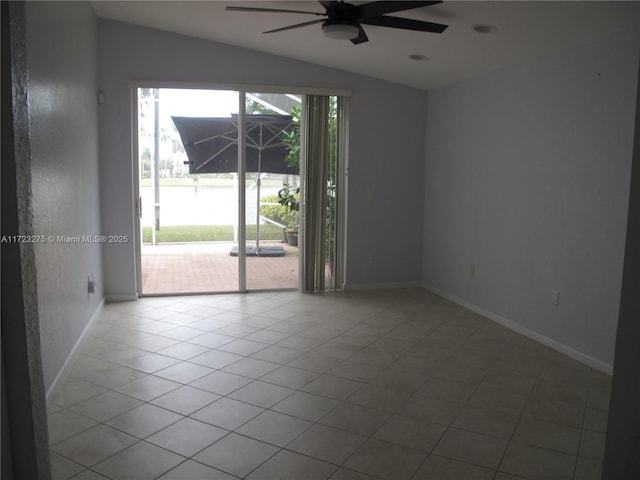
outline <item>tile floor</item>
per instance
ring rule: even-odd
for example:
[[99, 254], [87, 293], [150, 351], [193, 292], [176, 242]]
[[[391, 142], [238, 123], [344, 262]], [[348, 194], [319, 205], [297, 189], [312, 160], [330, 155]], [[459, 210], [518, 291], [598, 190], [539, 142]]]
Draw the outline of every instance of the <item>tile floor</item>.
[[610, 378], [422, 289], [310, 295], [290, 292], [155, 298], [107, 305], [74, 359], [67, 379], [51, 397], [49, 415], [50, 444], [55, 479], [137, 479], [366, 480], [444, 479], [549, 480], [600, 478], [610, 384]]

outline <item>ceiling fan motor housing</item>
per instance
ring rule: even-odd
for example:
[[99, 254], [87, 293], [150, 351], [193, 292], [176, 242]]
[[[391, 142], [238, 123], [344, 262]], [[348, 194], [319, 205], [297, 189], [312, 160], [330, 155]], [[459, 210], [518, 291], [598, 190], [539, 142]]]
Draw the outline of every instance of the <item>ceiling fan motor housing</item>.
[[335, 19], [329, 18], [322, 23], [322, 31], [325, 36], [332, 39], [345, 40], [357, 38], [360, 28], [357, 22], [347, 19]]

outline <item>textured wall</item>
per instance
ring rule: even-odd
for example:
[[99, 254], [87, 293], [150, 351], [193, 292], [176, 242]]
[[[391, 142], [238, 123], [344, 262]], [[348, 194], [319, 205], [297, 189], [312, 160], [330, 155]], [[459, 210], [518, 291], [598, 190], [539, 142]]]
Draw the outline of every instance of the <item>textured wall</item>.
[[[495, 314], [611, 366], [621, 282], [632, 148], [639, 39], [632, 35], [600, 43], [489, 76], [430, 92], [428, 100], [423, 279], [424, 283]], [[560, 305], [552, 305], [552, 290], [560, 291]], [[475, 277], [470, 276], [470, 266], [475, 265]]]
[[[350, 133], [347, 284], [352, 285], [420, 283], [424, 153], [424, 111], [426, 94], [418, 90], [301, 62], [210, 42], [111, 21], [99, 21], [100, 85], [105, 95], [105, 104], [101, 107], [100, 126], [102, 214], [104, 232], [133, 236], [133, 202], [131, 148], [131, 95], [128, 83], [132, 80], [146, 80], [239, 84], [285, 85], [352, 89]], [[135, 296], [135, 257], [133, 244], [106, 245], [105, 254], [105, 286], [108, 297]], [[376, 262], [369, 261], [369, 250], [376, 250]], [[376, 191], [375, 200], [368, 200], [370, 190]]]
[[[27, 42], [30, 76], [30, 104], [32, 143], [32, 185], [35, 231], [38, 235], [53, 236], [100, 235], [98, 159], [97, 52], [96, 19], [90, 4], [82, 2], [27, 2]], [[102, 283], [101, 248], [100, 244], [67, 244], [54, 241], [36, 245], [36, 260], [45, 385], [49, 388], [62, 367], [72, 349], [98, 307], [102, 297], [101, 290], [91, 296], [87, 293], [88, 276], [92, 271], [98, 283]]]

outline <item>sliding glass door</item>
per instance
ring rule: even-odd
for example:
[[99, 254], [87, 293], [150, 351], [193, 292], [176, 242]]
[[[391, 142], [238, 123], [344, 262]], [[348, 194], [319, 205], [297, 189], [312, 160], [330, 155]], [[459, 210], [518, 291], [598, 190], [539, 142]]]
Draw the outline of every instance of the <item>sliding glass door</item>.
[[255, 92], [246, 92], [245, 125], [246, 183], [245, 187], [246, 259], [246, 290], [297, 289], [299, 282], [299, 254], [298, 237], [299, 231], [300, 145], [300, 112], [302, 97], [289, 94], [274, 94]]
[[[337, 97], [314, 97], [299, 95], [219, 90], [157, 88], [138, 88], [136, 92], [137, 146], [137, 222], [139, 226], [138, 259], [138, 290], [141, 295], [157, 295], [289, 289], [322, 290], [340, 285], [335, 281], [340, 250], [337, 246], [342, 168], [338, 163], [340, 120]], [[299, 273], [301, 268], [315, 280], [304, 282]]]

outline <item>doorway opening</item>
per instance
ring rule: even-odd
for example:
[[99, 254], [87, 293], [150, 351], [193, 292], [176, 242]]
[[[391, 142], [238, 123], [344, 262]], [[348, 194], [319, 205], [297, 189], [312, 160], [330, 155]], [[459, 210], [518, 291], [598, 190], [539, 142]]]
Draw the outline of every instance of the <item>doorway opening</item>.
[[[304, 207], [300, 209], [305, 189], [305, 179], [299, 175], [305, 168], [304, 95], [217, 90], [161, 88], [136, 88], [137, 151], [136, 160], [138, 202], [136, 219], [138, 234], [138, 289], [140, 295], [162, 295], [297, 289], [301, 287], [301, 272], [305, 267], [305, 247], [299, 243], [304, 234]], [[335, 289], [337, 227], [332, 223], [336, 217], [336, 170], [337, 134], [326, 151], [334, 153], [330, 169], [335, 178], [322, 180], [330, 198], [321, 208], [332, 208], [327, 212], [329, 237], [324, 241], [330, 251], [327, 262], [327, 281], [322, 288]], [[333, 117], [326, 120], [330, 131], [336, 132], [336, 108], [332, 108]], [[331, 97], [331, 105], [337, 105], [337, 97]], [[312, 249], [307, 248], [307, 255], [316, 255]]]

